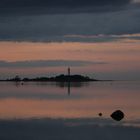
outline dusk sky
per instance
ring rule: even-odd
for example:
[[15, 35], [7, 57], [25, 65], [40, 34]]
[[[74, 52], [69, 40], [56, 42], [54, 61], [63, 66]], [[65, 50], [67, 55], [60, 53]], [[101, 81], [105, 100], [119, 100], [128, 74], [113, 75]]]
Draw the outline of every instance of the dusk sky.
[[133, 80], [140, 80], [140, 4], [140, 0], [1, 0], [0, 3], [0, 79], [14, 76], [18, 74], [23, 77], [27, 76], [31, 77], [48, 75], [47, 76], [65, 73], [68, 66], [72, 67], [72, 74], [83, 74], [101, 79]]

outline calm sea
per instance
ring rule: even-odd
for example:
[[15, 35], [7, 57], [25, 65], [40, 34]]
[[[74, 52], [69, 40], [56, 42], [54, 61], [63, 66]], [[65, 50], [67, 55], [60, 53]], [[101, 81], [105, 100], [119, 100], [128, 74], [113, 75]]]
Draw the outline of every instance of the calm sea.
[[[9, 82], [0, 82], [0, 119], [19, 119], [42, 118], [51, 118], [55, 119], [60, 118], [64, 119], [85, 118], [97, 118], [108, 119], [112, 120], [111, 116], [110, 118], [111, 113], [118, 109], [124, 111], [125, 117], [122, 122], [125, 124], [137, 125], [138, 127], [140, 124], [140, 81], [114, 81], [112, 82], [96, 82], [74, 83], [66, 83], [44, 82], [27, 82], [23, 83]], [[102, 113], [102, 117], [97, 116], [100, 113]]]

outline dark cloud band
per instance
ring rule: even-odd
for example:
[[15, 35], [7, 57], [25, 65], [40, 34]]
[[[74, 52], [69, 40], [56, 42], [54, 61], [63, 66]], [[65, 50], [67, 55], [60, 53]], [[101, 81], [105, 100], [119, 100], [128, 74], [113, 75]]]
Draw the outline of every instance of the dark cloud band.
[[83, 66], [97, 64], [107, 64], [104, 62], [94, 62], [88, 61], [72, 60], [37, 60], [35, 61], [18, 61], [14, 62], [0, 61], [0, 67], [3, 68], [19, 68], [23, 67], [26, 68], [30, 67], [28, 68], [35, 67], [55, 67], [60, 66], [58, 67], [67, 66]]
[[[116, 37], [108, 36], [103, 37], [97, 35], [114, 35], [135, 34], [139, 34], [140, 32], [139, 24], [140, 20], [140, 4], [136, 3], [131, 3], [131, 0], [0, 0], [0, 41], [25, 41], [54, 42], [52, 41], [59, 42], [65, 41], [76, 42], [100, 42], [116, 40]], [[64, 37], [68, 35], [78, 35], [75, 37]], [[92, 38], [87, 37], [92, 36], [96, 35], [99, 37]], [[80, 37], [81, 35], [86, 37], [82, 38]], [[136, 38], [139, 39], [139, 37]]]
[[0, 3], [0, 7], [4, 8], [9, 7], [40, 7], [38, 6], [45, 7], [43, 6], [48, 7], [63, 7], [65, 6], [70, 7], [89, 6], [98, 6], [113, 5], [115, 6], [120, 5], [124, 5], [130, 3], [131, 0], [1, 0]]
[[0, 15], [7, 14], [42, 14], [42, 13], [46, 14], [67, 13], [86, 12], [101, 12], [118, 10], [124, 6], [130, 3], [133, 0], [1, 0], [0, 3]]

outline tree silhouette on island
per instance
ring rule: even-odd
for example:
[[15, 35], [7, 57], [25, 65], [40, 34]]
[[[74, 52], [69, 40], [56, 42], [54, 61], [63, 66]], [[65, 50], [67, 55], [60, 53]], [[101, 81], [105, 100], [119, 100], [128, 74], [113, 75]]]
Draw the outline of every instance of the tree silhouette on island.
[[101, 80], [94, 79], [87, 76], [79, 75], [75, 74], [77, 75], [71, 75], [70, 68], [68, 68], [68, 73], [66, 75], [62, 74], [59, 75], [54, 77], [44, 77], [28, 78], [20, 78], [17, 74], [14, 78], [3, 80], [0, 81], [16, 81], [14, 82], [22, 81], [26, 82], [33, 81], [41, 81], [39, 82], [43, 81], [41, 82], [45, 81], [48, 82], [46, 81], [50, 82], [48, 81], [53, 82], [82, 82], [95, 81], [99, 81]]
[[48, 81], [53, 82], [81, 82], [96, 81], [100, 81], [96, 79], [92, 79], [87, 76], [77, 75], [73, 75], [67, 76], [69, 75], [60, 74], [60, 75], [53, 77], [43, 77], [29, 78], [23, 78], [23, 79], [18, 76], [15, 77], [10, 79], [4, 80], [0, 80], [3, 81], [13, 81], [18, 82], [22, 81], [26, 82], [33, 81], [41, 81], [39, 82], [43, 81], [41, 82], [45, 81], [48, 82], [46, 81], [50, 82]]

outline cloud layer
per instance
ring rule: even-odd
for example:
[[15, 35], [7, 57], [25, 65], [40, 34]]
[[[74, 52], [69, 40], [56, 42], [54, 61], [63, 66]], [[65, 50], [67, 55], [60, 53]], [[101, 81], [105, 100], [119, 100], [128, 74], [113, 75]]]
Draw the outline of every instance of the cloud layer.
[[88, 61], [72, 60], [37, 60], [35, 61], [22, 61], [12, 62], [0, 61], [0, 67], [3, 68], [19, 68], [24, 67], [22, 68], [41, 67], [55, 67], [59, 66], [60, 67], [65, 66], [69, 67], [67, 66], [81, 66], [100, 64], [108, 64], [104, 62], [96, 62]]
[[[138, 2], [131, 0], [58, 0], [2, 0], [0, 3], [0, 40], [3, 41], [11, 40], [14, 41], [44, 41], [49, 42], [53, 41], [57, 42], [62, 41], [84, 41], [82, 42], [110, 41], [116, 39], [111, 37], [103, 38], [97, 35], [103, 34], [108, 35], [136, 34], [140, 33], [140, 29], [139, 25], [140, 21], [140, 5]], [[89, 36], [95, 35], [99, 37], [90, 39], [66, 38], [65, 35], [80, 35]]]
[[132, 0], [1, 0], [0, 3], [0, 8], [1, 12], [5, 13], [9, 13], [14, 12], [12, 13], [21, 12], [26, 13], [28, 9], [29, 14], [30, 13], [35, 12], [36, 9], [39, 13], [40, 10], [41, 12], [43, 7], [43, 12], [49, 12], [53, 13], [64, 12], [64, 14], [67, 10], [67, 12], [78, 11], [80, 12], [85, 11], [89, 12], [94, 11], [101, 11], [106, 9], [114, 10], [115, 6], [116, 7], [119, 9], [124, 6], [130, 4]]
[[36, 6], [43, 6], [50, 7], [48, 6], [54, 7], [59, 6], [61, 7], [66, 6], [70, 7], [71, 6], [78, 6], [78, 7], [83, 5], [84, 6], [90, 5], [91, 7], [91, 5], [96, 6], [113, 5], [121, 5], [126, 4], [131, 2], [131, 0], [58, 0], [60, 1], [56, 0], [1, 0], [0, 4], [2, 5], [0, 7], [17, 7], [21, 6], [19, 7], [33, 6], [31, 7]]

